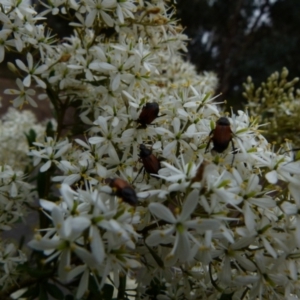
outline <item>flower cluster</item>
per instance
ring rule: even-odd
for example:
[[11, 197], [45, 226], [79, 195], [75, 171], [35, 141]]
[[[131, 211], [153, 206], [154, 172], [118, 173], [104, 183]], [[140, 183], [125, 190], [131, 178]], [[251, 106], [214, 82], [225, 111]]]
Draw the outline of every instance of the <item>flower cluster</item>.
[[298, 76], [292, 80], [288, 80], [288, 70], [284, 67], [281, 72], [274, 72], [257, 89], [249, 76], [246, 83], [244, 83], [244, 91], [243, 95], [247, 100], [247, 104], [250, 110], [251, 114], [257, 116], [261, 122], [269, 122], [268, 128], [266, 128], [265, 135], [271, 141], [275, 141], [280, 144], [284, 142], [284, 139], [294, 140], [292, 141], [298, 148], [299, 144], [299, 139], [297, 133], [299, 130], [298, 117], [300, 110], [300, 90], [294, 88], [299, 81]]
[[2, 165], [0, 171], [0, 216], [0, 230], [7, 230], [11, 229], [11, 225], [21, 220], [25, 219], [27, 208], [26, 210], [27, 204], [33, 203], [36, 194], [33, 190], [34, 187], [26, 181], [26, 177], [23, 172], [18, 170], [14, 170], [11, 166], [6, 165]]
[[[128, 209], [114, 200], [111, 196], [99, 193], [97, 190], [89, 191], [78, 190], [78, 192], [74, 192], [68, 185], [63, 184], [61, 190], [63, 201], [57, 205], [52, 202], [45, 200], [41, 200], [41, 204], [44, 209], [51, 212], [51, 219], [55, 228], [49, 228], [45, 235], [37, 234], [34, 239], [28, 245], [37, 250], [42, 250], [51, 255], [43, 262], [46, 263], [58, 257], [59, 261], [58, 270], [58, 274], [61, 280], [68, 282], [72, 280], [80, 274], [82, 275], [76, 297], [80, 300], [88, 286], [89, 272], [95, 274], [102, 278], [98, 284], [100, 289], [102, 288], [108, 275], [113, 272], [115, 281], [117, 284], [119, 272], [124, 272], [124, 274], [129, 270], [141, 267], [141, 263], [135, 259], [135, 255], [129, 252], [135, 249], [139, 235], [135, 231], [133, 225], [139, 223], [139, 215], [134, 216]], [[75, 257], [83, 262], [74, 267], [73, 261]]]
[[0, 248], [0, 262], [1, 266], [0, 271], [1, 280], [0, 281], [0, 285], [2, 289], [5, 289], [5, 287], [11, 285], [16, 282], [19, 279], [21, 272], [16, 268], [20, 265], [26, 262], [27, 260], [26, 256], [22, 251], [18, 250], [17, 249], [15, 245], [11, 243], [6, 245], [3, 243]]
[[[42, 262], [54, 271], [50, 273], [83, 300], [88, 289], [91, 293], [103, 290], [111, 283], [119, 290], [119, 299], [132, 296], [138, 299], [217, 299], [228, 294], [233, 297], [254, 299], [265, 297], [286, 299], [300, 295], [297, 271], [299, 267], [300, 223], [297, 215], [300, 205], [300, 167], [290, 153], [275, 152], [261, 133], [260, 124], [246, 112], [240, 111], [224, 116], [215, 102], [216, 76], [211, 73], [197, 74], [194, 68], [183, 60], [180, 53], [185, 50], [186, 37], [173, 18], [173, 12], [163, 0], [141, 1], [123, 0], [51, 1], [40, 15], [24, 1], [7, 0], [1, 8], [0, 18], [4, 25], [1, 31], [2, 45], [1, 51], [14, 49], [20, 52], [27, 48], [26, 61], [18, 59], [9, 67], [18, 75], [17, 84], [20, 90], [6, 92], [18, 96], [12, 103], [18, 107], [26, 103], [36, 106], [30, 87], [37, 83], [40, 93], [39, 98], [48, 98], [56, 112], [58, 125], [56, 135], [39, 138], [35, 141], [29, 154], [39, 171], [37, 187], [41, 195], [40, 204], [46, 218], [29, 246], [43, 256]], [[67, 18], [74, 33], [57, 43], [39, 22], [50, 14]], [[125, 290], [126, 275], [137, 278], [134, 293]], [[76, 118], [68, 118], [68, 110], [73, 107]], [[59, 198], [55, 189], [57, 183], [61, 185]], [[218, 121], [221, 117], [226, 120], [225, 124]]]
[[[8, 111], [0, 120], [0, 163], [8, 165], [15, 169], [24, 170], [26, 166], [30, 163], [30, 159], [27, 154], [28, 154], [29, 149], [28, 141], [26, 137], [29, 137], [31, 132], [35, 137], [37, 139], [41, 139], [45, 136], [46, 128], [47, 127], [37, 122], [35, 115], [31, 112], [27, 110], [19, 111], [11, 107]], [[55, 128], [55, 122], [53, 119], [52, 123]]]

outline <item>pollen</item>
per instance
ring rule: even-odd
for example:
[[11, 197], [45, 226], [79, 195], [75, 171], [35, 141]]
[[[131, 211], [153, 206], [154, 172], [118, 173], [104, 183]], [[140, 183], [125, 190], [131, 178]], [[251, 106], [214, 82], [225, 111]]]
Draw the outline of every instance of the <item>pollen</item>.
[[153, 7], [149, 9], [146, 11], [150, 14], [158, 14], [159, 13], [161, 9], [158, 7]]
[[180, 210], [177, 206], [174, 210], [174, 214], [177, 215], [180, 213]]
[[175, 256], [172, 254], [170, 254], [166, 256], [166, 260], [170, 260]]
[[35, 237], [36, 240], [39, 241], [43, 238], [42, 237], [40, 234], [36, 234]]
[[197, 249], [200, 251], [206, 251], [211, 249], [203, 245], [202, 245]]
[[65, 266], [64, 269], [66, 272], [70, 272], [71, 271], [71, 267], [68, 265], [69, 266]]

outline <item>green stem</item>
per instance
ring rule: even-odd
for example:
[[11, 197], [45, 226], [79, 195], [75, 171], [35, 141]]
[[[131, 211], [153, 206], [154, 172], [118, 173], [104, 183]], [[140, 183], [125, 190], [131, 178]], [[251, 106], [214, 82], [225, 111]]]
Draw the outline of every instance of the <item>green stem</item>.
[[196, 108], [196, 112], [199, 112], [200, 108], [205, 105], [202, 104], [206, 102], [205, 101], [209, 98], [210, 94], [211, 93], [207, 93], [202, 101], [199, 105], [197, 109]]
[[180, 144], [181, 143], [177, 142], [176, 151], [176, 157], [179, 157], [180, 153]]
[[210, 263], [209, 266], [209, 272], [210, 280], [214, 288], [218, 291], [222, 293], [223, 293], [223, 289], [222, 289], [217, 285], [215, 280], [213, 279], [212, 272], [212, 263]]

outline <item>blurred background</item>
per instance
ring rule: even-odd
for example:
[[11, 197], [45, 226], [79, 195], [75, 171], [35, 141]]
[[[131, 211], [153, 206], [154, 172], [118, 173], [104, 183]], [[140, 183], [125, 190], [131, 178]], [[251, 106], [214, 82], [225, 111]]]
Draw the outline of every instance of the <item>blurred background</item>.
[[294, 0], [177, 0], [177, 15], [185, 29], [185, 33], [189, 36], [190, 40], [188, 47], [189, 52], [186, 58], [194, 64], [198, 71], [213, 71], [218, 75], [219, 81], [218, 93], [223, 93], [220, 99], [225, 100], [236, 109], [242, 108], [245, 101], [242, 96], [242, 84], [250, 74], [256, 87], [275, 71], [281, 71], [284, 66], [289, 70], [289, 78], [300, 77], [300, 0]]

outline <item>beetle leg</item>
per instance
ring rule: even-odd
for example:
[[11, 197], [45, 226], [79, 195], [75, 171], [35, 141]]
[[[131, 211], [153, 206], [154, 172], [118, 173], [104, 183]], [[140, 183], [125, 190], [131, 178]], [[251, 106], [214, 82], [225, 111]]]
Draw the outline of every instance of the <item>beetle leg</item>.
[[168, 114], [163, 114], [158, 116], [156, 117], [158, 118], [166, 115]]
[[212, 138], [210, 138], [207, 145], [205, 149], [205, 153], [207, 153], [211, 142], [212, 140]]
[[231, 168], [233, 165], [234, 159], [237, 152], [237, 148], [234, 147], [233, 139], [231, 139], [232, 151], [233, 156], [231, 164]]
[[234, 133], [231, 131], [232, 136], [235, 136], [233, 137], [240, 139], [238, 140], [242, 141], [242, 139]]
[[209, 134], [210, 139], [209, 140], [207, 145], [205, 149], [205, 153], [207, 153], [211, 142], [212, 140], [212, 136], [214, 132], [214, 129], [212, 130], [211, 131]]
[[146, 171], [144, 166], [143, 168], [142, 166], [143, 172], [142, 180], [139, 182], [137, 183], [141, 183], [143, 180], [145, 176]]
[[[132, 182], [132, 185], [134, 183], [140, 174], [141, 172], [144, 168], [143, 166], [142, 166], [139, 171], [138, 173]], [[144, 176], [143, 175], [143, 177], [144, 177]], [[142, 180], [143, 180], [143, 179], [142, 178]]]

